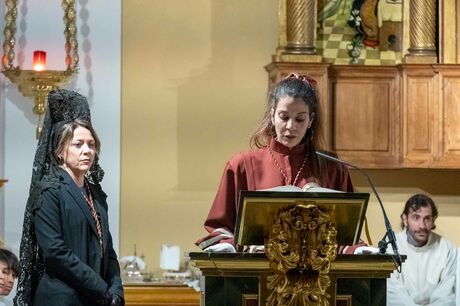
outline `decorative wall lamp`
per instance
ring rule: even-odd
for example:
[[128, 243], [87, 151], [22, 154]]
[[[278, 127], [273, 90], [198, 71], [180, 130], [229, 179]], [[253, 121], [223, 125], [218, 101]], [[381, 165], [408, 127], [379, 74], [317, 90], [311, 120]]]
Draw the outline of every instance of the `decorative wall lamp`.
[[66, 54], [65, 58], [66, 70], [46, 70], [46, 52], [41, 50], [34, 51], [33, 70], [23, 70], [18, 66], [14, 67], [15, 53], [15, 42], [17, 7], [17, 0], [6, 0], [6, 6], [4, 36], [2, 63], [2, 73], [13, 83], [17, 86], [19, 91], [26, 97], [34, 97], [34, 103], [33, 112], [38, 115], [38, 123], [36, 131], [36, 137], [39, 137], [42, 127], [42, 118], [45, 113], [48, 93], [53, 90], [63, 86], [69, 82], [74, 74], [78, 71], [78, 64], [79, 60], [77, 34], [75, 0], [62, 0], [62, 6], [64, 13], [64, 24], [65, 48]]

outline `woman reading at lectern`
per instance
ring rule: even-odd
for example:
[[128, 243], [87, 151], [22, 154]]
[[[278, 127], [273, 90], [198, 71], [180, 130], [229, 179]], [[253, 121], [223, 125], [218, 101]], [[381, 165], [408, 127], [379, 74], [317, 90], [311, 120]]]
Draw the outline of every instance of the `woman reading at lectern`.
[[292, 73], [275, 85], [270, 95], [264, 117], [250, 139], [251, 147], [257, 148], [237, 154], [227, 162], [216, 196], [204, 225], [209, 235], [195, 243], [204, 251], [234, 252], [234, 233], [238, 207], [238, 197], [241, 190], [261, 190], [283, 185], [292, 185], [301, 187], [309, 183], [315, 183], [322, 187], [347, 192], [353, 192], [353, 186], [347, 168], [343, 166], [320, 157], [314, 152], [325, 150], [325, 144], [321, 123], [321, 111], [316, 88], [316, 81], [310, 77]]

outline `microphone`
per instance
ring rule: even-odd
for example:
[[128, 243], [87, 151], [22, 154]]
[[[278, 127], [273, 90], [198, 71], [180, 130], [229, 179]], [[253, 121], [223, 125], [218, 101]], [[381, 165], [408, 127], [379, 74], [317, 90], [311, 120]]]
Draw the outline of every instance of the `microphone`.
[[[394, 231], [393, 231], [380, 197], [370, 176], [364, 170], [359, 167], [337, 158], [321, 152], [315, 151], [317, 155], [324, 158], [349, 167], [357, 170], [365, 176], [372, 190], [380, 205], [382, 212], [386, 229], [386, 233], [382, 239], [378, 244], [380, 254], [386, 254], [387, 245], [391, 244], [393, 251], [396, 256], [395, 260], [400, 268], [401, 267], [402, 261], [400, 254], [399, 255], [398, 248], [396, 242], [396, 237]], [[398, 268], [397, 266], [398, 272], [402, 272]], [[388, 237], [388, 241], [386, 240]]]

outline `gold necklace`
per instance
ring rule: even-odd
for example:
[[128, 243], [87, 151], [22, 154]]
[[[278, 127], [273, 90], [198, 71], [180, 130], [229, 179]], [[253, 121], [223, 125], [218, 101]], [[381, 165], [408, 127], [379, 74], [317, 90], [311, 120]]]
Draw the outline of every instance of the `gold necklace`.
[[[285, 172], [281, 167], [277, 161], [269, 145], [267, 148], [271, 157], [273, 161], [284, 178], [286, 183], [290, 182], [289, 181], [289, 180], [286, 173]], [[308, 153], [306, 153], [305, 157], [299, 170], [296, 175], [294, 180], [291, 185], [295, 186], [300, 175], [306, 163], [308, 157]]]

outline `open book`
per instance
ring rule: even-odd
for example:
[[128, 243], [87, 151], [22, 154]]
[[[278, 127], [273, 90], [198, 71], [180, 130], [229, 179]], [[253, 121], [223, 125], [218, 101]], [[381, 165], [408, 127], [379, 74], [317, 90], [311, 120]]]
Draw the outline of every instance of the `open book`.
[[317, 183], [313, 182], [311, 182], [306, 184], [301, 188], [296, 186], [290, 185], [279, 186], [271, 188], [260, 190], [261, 191], [270, 191], [291, 192], [343, 192], [337, 190], [326, 188], [320, 187]]
[[337, 243], [342, 246], [358, 244], [369, 197], [368, 193], [341, 192], [326, 188], [322, 188], [315, 184], [310, 183], [302, 188], [291, 186], [281, 186], [263, 190], [255, 191], [241, 191], [240, 196], [234, 238], [235, 244], [241, 246], [264, 245], [272, 231], [272, 226], [276, 223], [280, 212], [289, 210], [297, 205], [316, 205], [320, 210], [328, 213], [337, 230]]

